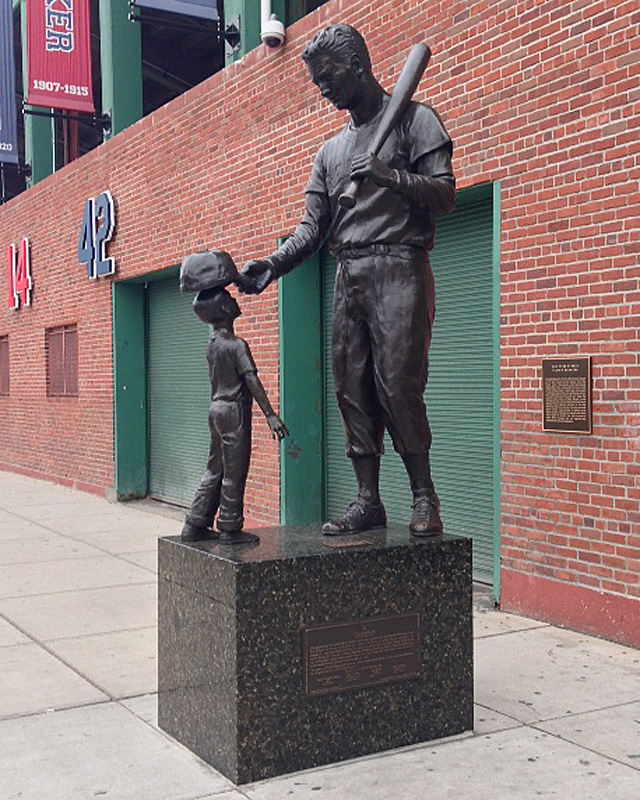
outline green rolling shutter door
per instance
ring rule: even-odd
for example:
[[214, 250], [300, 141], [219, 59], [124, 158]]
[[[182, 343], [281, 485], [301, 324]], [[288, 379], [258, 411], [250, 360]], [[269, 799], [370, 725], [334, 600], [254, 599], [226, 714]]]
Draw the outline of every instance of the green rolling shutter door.
[[[492, 295], [493, 289], [492, 204], [490, 200], [463, 205], [450, 216], [439, 219], [435, 247], [430, 256], [436, 284], [436, 315], [429, 354], [429, 379], [425, 400], [433, 436], [431, 455], [433, 477], [441, 503], [441, 511], [446, 532], [471, 537], [474, 542], [474, 571], [477, 578], [490, 581], [492, 572], [494, 518], [493, 437], [494, 415], [493, 369], [496, 356], [493, 335]], [[324, 268], [325, 458], [325, 510], [327, 518], [341, 514], [356, 495], [350, 463], [344, 454], [342, 426], [333, 391], [330, 357], [330, 321], [336, 261], [327, 255]], [[381, 471], [381, 491], [389, 519], [403, 523], [409, 521], [411, 496], [404, 467], [386, 434]]]
[[153, 497], [183, 505], [189, 505], [206, 464], [209, 446], [209, 435], [207, 422], [210, 393], [206, 356], [206, 348], [211, 329], [198, 320], [191, 307], [192, 296], [179, 293], [178, 278], [171, 279], [150, 283], [148, 293], [148, 423], [149, 447], [149, 494]]

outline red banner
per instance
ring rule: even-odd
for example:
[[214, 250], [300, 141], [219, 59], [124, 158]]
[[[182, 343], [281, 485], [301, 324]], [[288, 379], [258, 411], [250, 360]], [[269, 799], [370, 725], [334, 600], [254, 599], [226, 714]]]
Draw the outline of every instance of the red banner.
[[31, 105], [88, 113], [94, 113], [92, 93], [90, 35], [89, 0], [26, 0], [26, 18], [28, 70], [28, 80], [27, 103]]

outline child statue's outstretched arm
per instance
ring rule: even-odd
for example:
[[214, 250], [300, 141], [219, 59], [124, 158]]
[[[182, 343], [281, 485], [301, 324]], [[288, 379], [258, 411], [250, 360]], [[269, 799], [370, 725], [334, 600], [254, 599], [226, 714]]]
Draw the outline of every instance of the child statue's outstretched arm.
[[278, 416], [273, 409], [269, 401], [263, 386], [256, 372], [246, 373], [244, 377], [247, 387], [263, 412], [274, 438], [281, 440], [289, 433], [284, 423]]

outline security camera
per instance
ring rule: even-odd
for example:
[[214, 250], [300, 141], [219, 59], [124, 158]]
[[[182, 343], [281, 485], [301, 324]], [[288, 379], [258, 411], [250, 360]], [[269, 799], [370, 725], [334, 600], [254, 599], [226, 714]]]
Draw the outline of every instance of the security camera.
[[269, 47], [274, 49], [279, 47], [285, 42], [285, 29], [283, 23], [278, 20], [276, 14], [271, 14], [270, 18], [263, 22], [260, 36], [262, 41]]

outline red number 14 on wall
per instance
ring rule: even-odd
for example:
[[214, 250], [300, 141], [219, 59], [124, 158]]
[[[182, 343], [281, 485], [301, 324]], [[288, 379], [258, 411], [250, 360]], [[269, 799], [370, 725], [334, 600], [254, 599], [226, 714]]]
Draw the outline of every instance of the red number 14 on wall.
[[29, 241], [25, 238], [20, 243], [17, 254], [15, 245], [9, 245], [6, 250], [8, 274], [8, 290], [7, 307], [15, 309], [19, 308], [20, 301], [27, 306], [31, 304], [31, 298], [32, 282], [30, 268], [30, 256]]

